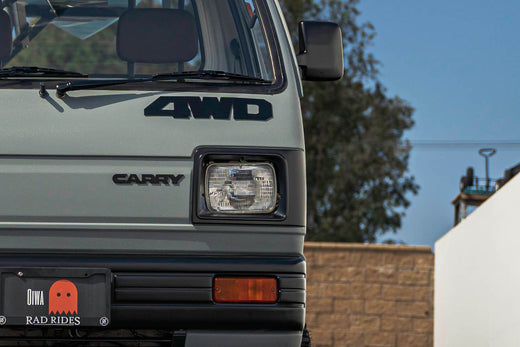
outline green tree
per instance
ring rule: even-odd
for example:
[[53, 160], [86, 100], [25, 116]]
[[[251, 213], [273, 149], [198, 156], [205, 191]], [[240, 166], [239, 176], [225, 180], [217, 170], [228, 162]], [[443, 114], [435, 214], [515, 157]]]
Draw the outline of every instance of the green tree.
[[371, 44], [375, 34], [373, 26], [369, 23], [359, 24], [358, 0], [280, 0], [296, 47], [298, 21], [305, 19], [316, 19], [337, 22], [342, 28], [345, 51], [345, 75], [341, 81], [333, 83], [304, 82], [305, 93], [302, 104], [306, 143], [308, 191], [308, 240], [374, 242], [377, 236], [390, 231], [395, 232], [400, 227], [404, 211], [410, 204], [406, 193], [417, 193], [419, 187], [407, 171], [410, 148], [409, 142], [403, 139], [403, 132], [413, 126], [413, 108], [399, 97], [389, 98], [378, 79], [377, 62], [367, 49]]

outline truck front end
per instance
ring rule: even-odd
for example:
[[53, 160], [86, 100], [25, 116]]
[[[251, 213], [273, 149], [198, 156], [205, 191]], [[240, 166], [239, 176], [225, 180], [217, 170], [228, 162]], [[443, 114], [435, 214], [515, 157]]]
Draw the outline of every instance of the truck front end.
[[302, 254], [305, 229], [305, 178], [304, 145], [295, 71], [283, 62], [293, 60], [277, 7], [270, 1], [218, 0], [166, 1], [36, 1], [3, 1], [0, 84], [1, 115], [0, 124], [0, 261], [0, 343], [161, 344], [195, 346], [272, 345], [299, 346], [304, 325], [305, 289], [305, 261]]
[[[300, 346], [305, 324], [305, 260], [303, 254], [306, 208], [304, 139], [299, 100], [301, 92], [298, 64], [276, 0], [23, 0], [3, 1], [0, 13], [0, 183], [0, 345], [58, 345], [66, 343], [85, 345], [264, 346]], [[311, 51], [315, 37], [341, 39], [340, 29], [312, 24], [302, 25], [303, 40]], [[324, 59], [302, 52], [300, 63], [308, 79], [330, 79], [330, 69], [319, 68]]]

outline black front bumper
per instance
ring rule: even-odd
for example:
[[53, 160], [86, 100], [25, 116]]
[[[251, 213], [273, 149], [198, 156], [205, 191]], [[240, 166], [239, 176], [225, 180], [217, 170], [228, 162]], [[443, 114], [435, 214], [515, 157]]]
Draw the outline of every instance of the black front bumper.
[[[12, 255], [0, 255], [0, 267], [29, 268], [107, 268], [112, 272], [111, 324], [105, 329], [161, 329], [174, 331], [195, 329], [236, 330], [303, 330], [305, 313], [305, 259], [301, 256], [274, 257], [270, 256], [227, 256], [221, 255], [197, 256], [107, 255]], [[278, 301], [274, 304], [222, 304], [213, 302], [212, 293], [213, 278], [218, 275], [274, 276], [278, 279], [279, 289]]]

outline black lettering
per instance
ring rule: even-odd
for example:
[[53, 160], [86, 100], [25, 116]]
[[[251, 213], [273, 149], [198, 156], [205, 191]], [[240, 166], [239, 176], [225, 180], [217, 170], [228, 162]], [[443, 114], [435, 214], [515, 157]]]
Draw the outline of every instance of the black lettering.
[[112, 179], [115, 184], [129, 184], [126, 179], [127, 177], [127, 175], [125, 174], [116, 174], [114, 175], [113, 175]]
[[157, 181], [163, 184], [168, 185], [169, 185], [169, 175], [156, 175], [156, 177]]
[[160, 184], [157, 179], [155, 175], [151, 174], [143, 174], [141, 180], [143, 184], [147, 184], [150, 183], [153, 185], [158, 185]]
[[128, 177], [127, 182], [129, 184], [135, 183], [140, 184], [142, 184], [138, 176], [134, 174], [130, 174]]
[[[144, 112], [145, 116], [168, 116], [177, 119], [188, 119], [192, 116], [196, 119], [214, 119], [229, 120], [231, 117], [231, 110], [233, 109], [234, 120], [266, 121], [273, 117], [272, 104], [263, 99], [229, 98], [223, 97], [219, 99], [215, 97], [170, 97], [162, 96], [145, 108]], [[170, 104], [173, 107], [167, 109]], [[251, 110], [254, 106], [255, 111]]]
[[182, 175], [168, 175], [173, 185], [178, 185], [182, 180], [184, 177], [184, 175], [180, 174]]
[[165, 110], [164, 108], [169, 105], [172, 101], [170, 97], [167, 97], [161, 96], [151, 104], [145, 108], [144, 112], [145, 116], [173, 116], [173, 110]]
[[196, 97], [187, 97], [188, 102], [192, 112], [194, 119], [209, 119], [211, 116], [215, 119], [220, 119], [229, 120], [231, 116], [232, 101], [231, 98], [223, 98], [219, 101], [217, 97], [206, 97], [202, 98]]
[[[145, 116], [171, 116], [177, 119], [186, 119], [190, 118], [191, 113], [188, 104], [188, 98], [184, 97], [160, 97], [147, 107], [144, 109]], [[173, 103], [173, 109], [165, 109], [170, 103]]]
[[[234, 119], [237, 120], [265, 121], [273, 117], [272, 105], [265, 100], [257, 99], [249, 99], [233, 98], [233, 111]], [[258, 106], [258, 113], [249, 113], [249, 106]]]
[[187, 98], [183, 97], [171, 97], [171, 99], [174, 105], [173, 113], [172, 114], [175, 119], [189, 119], [191, 114], [190, 110], [188, 106], [188, 102]]
[[[122, 185], [130, 185], [134, 184], [141, 185], [171, 185], [169, 184], [177, 185], [183, 180], [185, 176], [181, 174], [177, 175], [171, 174], [156, 175], [150, 174], [116, 174], [111, 178], [115, 184]], [[27, 294], [28, 305], [35, 305], [32, 301], [29, 304], [29, 299], [32, 299], [34, 302], [34, 292]]]

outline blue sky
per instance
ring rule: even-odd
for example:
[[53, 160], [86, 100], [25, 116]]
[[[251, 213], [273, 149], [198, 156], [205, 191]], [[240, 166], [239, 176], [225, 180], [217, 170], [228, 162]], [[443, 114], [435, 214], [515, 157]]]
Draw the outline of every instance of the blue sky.
[[[387, 88], [389, 96], [397, 95], [406, 100], [415, 108], [414, 118], [416, 125], [405, 136], [413, 142], [434, 140], [491, 142], [502, 141], [520, 142], [520, 19], [520, 1], [444, 0], [433, 1], [401, 0], [361, 0], [359, 8], [362, 20], [371, 22], [375, 27], [377, 35], [370, 50], [381, 63], [379, 78]], [[410, 196], [412, 206], [407, 210], [402, 229], [395, 235], [387, 234], [380, 239], [394, 238], [409, 244], [433, 245], [435, 241], [453, 226], [453, 208], [451, 201], [458, 193], [458, 182], [468, 166], [473, 166], [477, 176], [485, 176], [484, 159], [478, 155], [478, 149], [486, 145], [475, 146], [431, 147], [416, 147], [412, 152], [409, 168], [421, 187], [418, 196]], [[501, 146], [495, 146], [497, 153], [490, 159], [490, 177], [495, 178], [501, 177], [504, 170], [520, 162], [520, 146]]]

